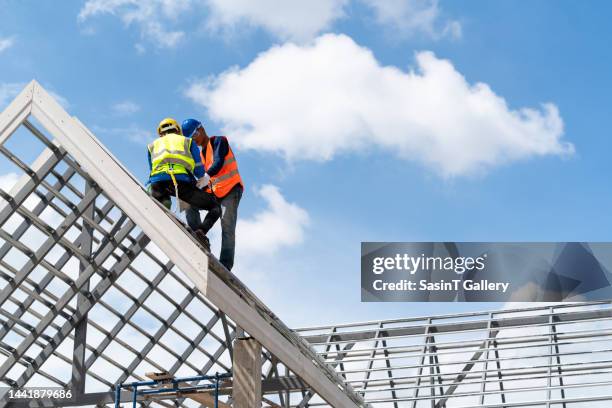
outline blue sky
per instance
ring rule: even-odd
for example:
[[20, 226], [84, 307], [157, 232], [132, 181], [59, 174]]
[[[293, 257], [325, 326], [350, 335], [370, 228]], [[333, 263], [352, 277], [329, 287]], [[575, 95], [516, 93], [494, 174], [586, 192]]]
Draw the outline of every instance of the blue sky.
[[611, 224], [609, 183], [611, 143], [608, 126], [612, 63], [609, 50], [611, 6], [604, 2], [546, 1], [455, 1], [407, 0], [403, 2], [358, 0], [312, 1], [306, 7], [298, 2], [257, 2], [205, 0], [176, 1], [96, 0], [77, 2], [25, 2], [0, 0], [0, 106], [8, 103], [19, 87], [34, 78], [64, 99], [69, 112], [79, 117], [143, 183], [147, 177], [145, 143], [153, 138], [157, 122], [165, 116], [202, 118], [210, 134], [226, 133], [235, 149], [247, 187], [240, 208], [243, 235], [238, 238], [236, 274], [247, 282], [290, 325], [365, 320], [501, 307], [497, 304], [360, 304], [359, 255], [360, 241], [608, 241]]

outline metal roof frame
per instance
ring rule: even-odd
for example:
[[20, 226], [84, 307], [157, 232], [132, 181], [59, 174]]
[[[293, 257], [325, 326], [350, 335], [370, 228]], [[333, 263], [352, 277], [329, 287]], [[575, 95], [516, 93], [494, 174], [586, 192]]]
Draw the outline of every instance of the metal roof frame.
[[[453, 408], [578, 407], [608, 407], [612, 399], [612, 301], [604, 302], [555, 304], [504, 310], [352, 323], [295, 329], [317, 350], [318, 355], [330, 364], [374, 407]], [[309, 402], [308, 406], [327, 406], [321, 402]], [[311, 400], [309, 394], [300, 401]]]
[[[4, 223], [16, 213], [24, 219], [17, 235], [0, 229], [0, 236], [5, 242], [5, 253], [15, 248], [31, 259], [19, 269], [5, 265], [4, 277], [7, 283], [0, 291], [0, 303], [6, 331], [23, 337], [16, 347], [0, 343], [5, 358], [0, 365], [0, 378], [9, 384], [23, 386], [57, 350], [61, 342], [70, 337], [75, 342], [72, 386], [83, 388], [88, 365], [96, 360], [96, 350], [86, 358], [91, 348], [84, 341], [85, 325], [87, 315], [93, 307], [103, 302], [103, 295], [111, 288], [118, 287], [117, 281], [128, 269], [147, 282], [148, 289], [141, 293], [132, 293], [126, 288], [118, 289], [134, 303], [127, 311], [128, 316], [143, 309], [169, 327], [192, 299], [197, 297], [213, 311], [213, 317], [206, 325], [200, 324], [205, 337], [217, 321], [222, 321], [226, 339], [220, 339], [222, 346], [212, 357], [219, 358], [219, 350], [231, 350], [231, 342], [236, 324], [258, 340], [273, 358], [281, 361], [331, 405], [337, 407], [364, 407], [362, 397], [353, 391], [332, 368], [325, 364], [304, 341], [285, 325], [243, 284], [212, 256], [207, 256], [198, 244], [168, 212], [148, 195], [141, 185], [113, 156], [78, 119], [70, 116], [36, 81], [32, 81], [0, 115], [0, 151], [25, 172], [10, 193], [1, 192], [6, 203], [0, 207], [0, 223]], [[174, 302], [174, 313], [166, 319], [142, 302], [174, 267], [194, 284], [186, 288], [190, 294], [181, 302]], [[45, 149], [31, 167], [3, 146], [21, 125], [45, 145]], [[170, 260], [158, 266], [161, 272], [149, 281], [133, 267], [133, 261], [152, 243]], [[126, 378], [159, 342], [166, 330], [159, 330], [142, 350], [129, 350], [130, 344], [121, 345], [138, 356], [128, 367], [121, 366]], [[29, 247], [18, 238], [33, 225], [47, 237], [37, 250]], [[35, 301], [45, 304], [50, 310], [37, 317], [35, 326], [29, 324], [21, 318]], [[44, 286], [57, 277], [70, 287], [61, 295], [51, 301]], [[64, 216], [60, 225], [53, 228], [38, 215], [50, 205]], [[72, 280], [61, 268], [72, 258], [80, 260], [79, 276]], [[109, 330], [98, 328], [105, 333], [104, 343], [114, 342], [117, 332], [132, 323], [128, 321]], [[46, 257], [58, 245], [66, 255], [56, 262], [49, 262]], [[42, 283], [31, 280], [31, 273], [41, 266], [47, 271]], [[80, 189], [66, 181], [75, 174], [84, 179], [86, 186]], [[30, 209], [22, 204], [34, 193], [41, 202], [36, 208]], [[8, 375], [17, 363], [26, 367], [15, 382]], [[101, 228], [110, 211], [118, 211], [120, 216], [110, 221], [110, 229]], [[79, 239], [66, 239], [66, 235], [76, 228], [80, 231]], [[68, 171], [62, 175], [56, 167], [59, 163], [68, 164]], [[15, 312], [5, 309], [8, 300], [19, 306]], [[78, 198], [70, 200], [61, 190], [67, 188]], [[34, 346], [42, 350], [34, 357], [26, 355]], [[186, 356], [198, 347], [191, 339]], [[58, 180], [54, 186], [47, 180], [50, 173]], [[24, 291], [29, 296], [17, 300], [15, 294]], [[113, 266], [107, 269], [103, 265], [114, 257]], [[91, 248], [94, 235], [99, 235], [93, 252]], [[188, 359], [177, 356], [179, 362], [188, 364]], [[96, 200], [104, 202], [106, 206], [96, 207]], [[149, 251], [148, 256], [157, 262], [157, 257]], [[166, 294], [166, 302], [174, 301]], [[48, 190], [45, 196], [39, 188]], [[92, 277], [97, 277], [94, 287]]]

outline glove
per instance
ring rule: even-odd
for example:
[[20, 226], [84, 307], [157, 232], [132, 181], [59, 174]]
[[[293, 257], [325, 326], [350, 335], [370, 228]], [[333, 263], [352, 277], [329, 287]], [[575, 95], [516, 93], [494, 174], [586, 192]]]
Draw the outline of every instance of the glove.
[[206, 173], [205, 172], [204, 176], [199, 179], [198, 180], [196, 183], [196, 187], [200, 189], [202, 189], [208, 186], [210, 180], [210, 176]]

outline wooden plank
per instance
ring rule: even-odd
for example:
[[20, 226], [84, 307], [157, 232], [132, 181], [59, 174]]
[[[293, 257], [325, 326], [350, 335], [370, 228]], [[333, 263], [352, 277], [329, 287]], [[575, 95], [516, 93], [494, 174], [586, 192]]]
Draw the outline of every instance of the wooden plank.
[[167, 372], [148, 372], [150, 373], [145, 373], [145, 376], [150, 379], [156, 381], [169, 381], [171, 380], [175, 377]]
[[[215, 408], [214, 396], [208, 393], [181, 393], [181, 395], [185, 397], [193, 400], [198, 402], [208, 408]], [[220, 408], [232, 408], [231, 406], [223, 402], [219, 401], [218, 406]]]
[[261, 356], [262, 352], [261, 345], [255, 338], [242, 338], [236, 340], [234, 345], [233, 362], [233, 388], [232, 397], [235, 408], [257, 408], [261, 407], [262, 396], [261, 379]]

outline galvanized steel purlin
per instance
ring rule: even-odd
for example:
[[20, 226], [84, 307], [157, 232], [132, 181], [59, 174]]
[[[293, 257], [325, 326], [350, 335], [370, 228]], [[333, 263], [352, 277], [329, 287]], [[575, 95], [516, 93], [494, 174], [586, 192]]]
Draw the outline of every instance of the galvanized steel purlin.
[[[27, 312], [33, 315], [40, 320], [44, 316], [29, 308], [36, 299], [48, 308], [52, 308], [58, 298], [44, 289], [56, 275], [48, 272], [40, 282], [34, 282], [28, 278], [26, 281], [31, 287], [38, 288], [37, 291], [21, 285], [20, 289], [26, 292], [30, 296], [22, 303], [15, 298], [11, 298], [12, 302], [18, 305], [19, 314], [13, 315], [13, 319], [5, 323], [3, 330], [0, 334], [0, 339], [12, 328], [15, 323], [26, 326], [26, 323], [19, 319], [23, 313]], [[70, 258], [69, 252], [66, 252], [55, 265], [59, 268], [63, 267]], [[74, 314], [74, 309], [68, 305], [64, 310], [58, 312], [66, 318]], [[108, 202], [102, 212], [103, 216], [110, 211], [111, 207]], [[54, 353], [57, 356], [61, 358], [66, 362], [71, 363], [70, 359], [60, 354]], [[94, 322], [88, 322], [97, 329], [101, 328]], [[37, 340], [37, 345], [42, 346], [46, 345], [42, 341]], [[52, 323], [51, 325], [55, 330], [59, 329], [58, 325]], [[44, 299], [41, 294], [47, 295], [51, 300]], [[58, 380], [53, 381], [63, 385], [67, 384]], [[39, 370], [39, 374], [49, 375], [43, 371]], [[95, 378], [99, 381], [103, 382], [104, 380], [100, 378]], [[25, 338], [25, 332], [20, 333]], [[71, 333], [70, 338], [73, 337]]]
[[[39, 264], [44, 262], [43, 259], [56, 243], [61, 239], [63, 235], [77, 220], [80, 213], [95, 200], [97, 192], [92, 190], [84, 200], [80, 203], [78, 212], [70, 214], [61, 224], [61, 233], [50, 235], [36, 252], [32, 251], [29, 255], [31, 259], [17, 273], [12, 281], [0, 293], [0, 304], [4, 304], [6, 300], [18, 287], [25, 279]], [[32, 344], [38, 335], [44, 331], [56, 316], [50, 311], [38, 324], [31, 334], [12, 352], [10, 357], [0, 365], [0, 378], [4, 378], [14, 364]], [[7, 234], [2, 233], [1, 237], [15, 245], [15, 241]], [[59, 302], [66, 303], [71, 299], [68, 297], [62, 297]], [[57, 234], [57, 238], [53, 236]]]
[[[466, 407], [577, 406], [582, 402], [591, 402], [593, 407], [604, 407], [612, 401], [612, 301], [576, 304], [560, 304], [526, 308], [433, 317], [388, 320], [296, 329], [299, 333], [317, 349], [318, 354], [331, 364], [374, 406], [449, 407]], [[310, 402], [308, 406], [328, 406], [322, 402]]]
[[[46, 194], [41, 196], [41, 200], [31, 212], [37, 216], [41, 216], [40, 215], [46, 207], [45, 203], [50, 201], [53, 195], [50, 191]], [[16, 319], [20, 318], [29, 308], [36, 297], [30, 295], [13, 314]], [[15, 230], [12, 235], [15, 239], [19, 240], [29, 227], [28, 220], [24, 219]], [[64, 172], [64, 177], [58, 179], [58, 182], [53, 185], [53, 189], [61, 189], [65, 184], [65, 180], [69, 180], [75, 171], [70, 168]], [[13, 326], [16, 320], [11, 320], [0, 328], [0, 339], [4, 337]], [[2, 265], [1, 259], [5, 256], [12, 247], [7, 241], [0, 248], [0, 265]], [[49, 283], [54, 275], [49, 272], [38, 284], [43, 290]], [[58, 263], [60, 270], [70, 258], [67, 251]]]
[[[18, 386], [24, 386], [29, 379], [36, 373], [36, 367], [40, 367], [74, 329], [77, 323], [93, 306], [104, 294], [114, 281], [125, 269], [129, 258], [125, 255], [122, 260], [116, 264], [114, 268], [110, 270], [108, 276], [101, 280], [92, 291], [88, 292], [88, 295], [83, 303], [78, 303], [77, 308], [74, 315], [75, 319], [68, 320], [57, 332], [53, 339], [38, 355], [34, 360], [35, 364], [30, 364], [17, 381]], [[70, 299], [76, 295], [94, 273], [94, 269], [88, 267], [75, 283], [76, 288], [72, 294], [66, 293], [62, 298]], [[135, 253], [141, 250], [141, 244], [146, 242], [144, 235], [142, 241], [135, 244], [129, 249]], [[125, 229], [127, 234], [132, 228], [128, 225]], [[54, 315], [48, 315], [49, 322], [54, 319]], [[62, 299], [58, 303], [62, 304]]]

